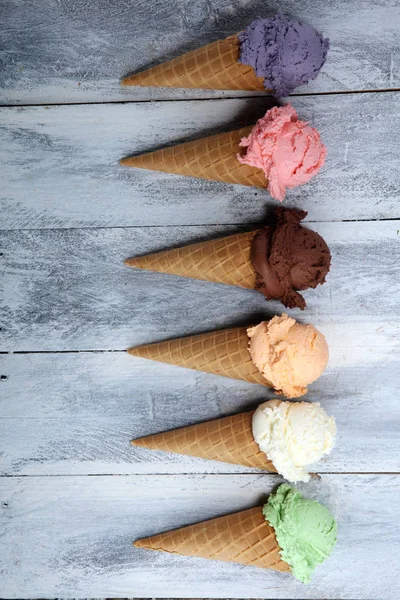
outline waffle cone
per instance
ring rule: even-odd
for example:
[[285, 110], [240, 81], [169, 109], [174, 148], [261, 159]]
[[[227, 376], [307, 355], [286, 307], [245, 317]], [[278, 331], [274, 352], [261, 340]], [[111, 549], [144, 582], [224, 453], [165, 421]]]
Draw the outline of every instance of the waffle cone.
[[268, 524], [263, 515], [262, 506], [254, 508], [150, 537], [137, 540], [134, 545], [137, 547], [161, 551], [188, 556], [193, 556], [230, 562], [234, 562], [284, 572], [290, 572], [289, 564], [282, 560], [279, 553], [281, 549], [278, 545], [274, 529]]
[[242, 138], [249, 135], [253, 127], [252, 126], [207, 137], [144, 154], [128, 157], [121, 160], [121, 165], [138, 168], [223, 182], [264, 188], [268, 185], [263, 170], [239, 162], [236, 156], [240, 149], [239, 143]]
[[256, 76], [252, 67], [239, 63], [240, 43], [237, 35], [232, 35], [225, 39], [217, 41], [182, 55], [172, 60], [160, 64], [139, 73], [129, 76], [122, 80], [122, 84], [126, 86], [142, 86], [204, 89], [265, 91], [262, 78]]
[[238, 286], [253, 289], [256, 283], [256, 276], [250, 258], [251, 245], [257, 231], [241, 233], [165, 251], [129, 259], [124, 262], [129, 266], [142, 269], [208, 281]]
[[252, 434], [252, 424], [253, 412], [246, 412], [158, 434], [152, 435], [132, 441], [133, 445], [155, 450], [159, 450], [207, 459], [262, 469], [276, 472], [273, 463], [267, 459], [265, 453], [261, 452]]
[[139, 357], [224, 376], [273, 387], [261, 374], [252, 361], [248, 349], [248, 338], [246, 328], [235, 328], [218, 331], [214, 331], [201, 334], [132, 348], [128, 349], [129, 354]]

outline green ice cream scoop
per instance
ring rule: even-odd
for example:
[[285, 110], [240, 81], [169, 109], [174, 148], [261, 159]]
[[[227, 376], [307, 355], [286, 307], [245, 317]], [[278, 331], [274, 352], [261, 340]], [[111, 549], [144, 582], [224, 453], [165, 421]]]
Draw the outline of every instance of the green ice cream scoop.
[[287, 484], [282, 484], [275, 493], [271, 495], [263, 508], [263, 512], [266, 519], [275, 530], [278, 543], [282, 550], [281, 556], [289, 565], [294, 576], [304, 583], [309, 583], [312, 574], [316, 566], [324, 561], [331, 553], [335, 545], [337, 537], [337, 525], [330, 511], [324, 506], [315, 501], [304, 499], [297, 490]]

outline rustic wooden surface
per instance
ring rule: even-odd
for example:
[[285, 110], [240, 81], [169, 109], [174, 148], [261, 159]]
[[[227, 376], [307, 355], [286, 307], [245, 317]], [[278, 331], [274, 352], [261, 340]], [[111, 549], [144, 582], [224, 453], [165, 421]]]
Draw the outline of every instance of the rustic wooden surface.
[[118, 82], [126, 75], [239, 31], [257, 17], [271, 15], [280, 10], [312, 24], [330, 38], [331, 47], [328, 61], [317, 80], [295, 91], [301, 93], [359, 90], [394, 89], [400, 87], [400, 57], [398, 39], [399, 0], [357, 0], [353, 3], [346, 0], [273, 0], [267, 3], [262, 0], [144, 0], [98, 0], [94, 3], [84, 0], [43, 0], [39, 1], [3, 0], [1, 4], [2, 40], [0, 55], [4, 65], [0, 75], [0, 101], [5, 104], [34, 104], [76, 102], [102, 102], [106, 101], [222, 97], [236, 93], [137, 88], [122, 89]]
[[[0, 516], [0, 596], [5, 598], [182, 597], [376, 600], [399, 597], [400, 373], [400, 178], [398, 164], [400, 130], [399, 1], [293, 0], [265, 4], [258, 0], [147, 1], [3, 0], [0, 9], [0, 104], [0, 159]], [[333, 265], [325, 286], [306, 293], [307, 311], [289, 311], [295, 318], [317, 325], [328, 338], [331, 357], [327, 371], [310, 389], [307, 399], [320, 402], [338, 423], [337, 448], [316, 467], [322, 478], [300, 487], [305, 494], [328, 503], [339, 521], [339, 547], [306, 587], [289, 576], [239, 566], [134, 550], [130, 543], [138, 537], [256, 505], [281, 481], [280, 477], [236, 466], [152, 452], [129, 446], [131, 438], [253, 408], [272, 394], [263, 387], [129, 357], [124, 351], [127, 346], [231, 325], [251, 323], [282, 311], [282, 306], [251, 291], [129, 269], [122, 264], [126, 257], [242, 230], [262, 221], [277, 204], [264, 191], [122, 168], [117, 161], [125, 155], [251, 123], [273, 104], [271, 98], [249, 94], [185, 90], [120, 89], [118, 80], [126, 74], [234, 32], [258, 16], [272, 14], [277, 8], [312, 23], [331, 38], [331, 52], [320, 77], [290, 99], [300, 115], [318, 128], [328, 148], [327, 165], [311, 183], [288, 193], [286, 205], [308, 209], [307, 225], [323, 234], [332, 249]]]
[[[263, 387], [132, 358], [121, 352], [81, 352], [62, 354], [16, 354], [0, 357], [0, 372], [8, 374], [8, 381], [0, 386], [0, 403], [3, 409], [0, 424], [0, 473], [7, 476], [22, 475], [131, 474], [170, 473], [250, 473], [251, 469], [131, 447], [129, 441], [134, 438], [255, 408], [261, 402], [274, 396]], [[351, 347], [344, 364], [331, 364], [318, 382], [311, 387], [307, 400], [320, 402], [327, 412], [335, 416], [338, 428], [337, 448], [314, 467], [320, 473], [400, 471], [400, 406], [398, 401], [400, 389], [400, 369], [399, 352], [393, 349], [391, 360], [381, 348], [375, 355], [375, 362], [363, 361], [359, 348]], [[356, 361], [347, 360], [351, 353], [360, 355]]]
[[[0, 316], [1, 336], [0, 350], [25, 351], [122, 350], [132, 345], [238, 324], [251, 324], [285, 310], [279, 302], [267, 302], [260, 293], [240, 288], [175, 277], [129, 268], [122, 263], [126, 257], [203, 239], [237, 229], [230, 227], [197, 227], [162, 227], [2, 231], [0, 236], [5, 294]], [[396, 274], [400, 260], [400, 219], [376, 222], [320, 223], [309, 225], [320, 232], [330, 245], [333, 256], [332, 268], [325, 285], [304, 293], [308, 303], [307, 311], [294, 310], [290, 313], [304, 322], [311, 321], [326, 334], [332, 346], [331, 363], [346, 366], [355, 361], [366, 362], [397, 360], [396, 352], [399, 348], [400, 281]], [[361, 349], [355, 357], [355, 348]]]
[[144, 476], [11, 478], [4, 480], [0, 498], [3, 524], [0, 570], [4, 579], [1, 592], [7, 597], [30, 597], [33, 589], [39, 598], [52, 597], [58, 589], [67, 597], [127, 597], [148, 595], [150, 590], [155, 597], [251, 597], [260, 598], [325, 599], [350, 598], [365, 599], [395, 597], [398, 589], [398, 549], [400, 530], [398, 521], [392, 521], [400, 492], [398, 475], [325, 475], [318, 481], [297, 487], [328, 505], [337, 515], [339, 522], [339, 540], [334, 555], [316, 571], [312, 585], [305, 586], [290, 575], [250, 567], [135, 549], [130, 543], [137, 538], [158, 531], [167, 530], [261, 504], [280, 481], [275, 475], [202, 475]]
[[[0, 114], [0, 160], [4, 170], [4, 191], [0, 199], [3, 227], [11, 228], [101, 227], [143, 225], [180, 225], [257, 222], [264, 217], [267, 208], [277, 204], [264, 190], [123, 167], [117, 162], [124, 156], [255, 122], [272, 105], [270, 98], [202, 101], [142, 103], [16, 108], [3, 109]], [[328, 161], [318, 176], [308, 184], [288, 192], [287, 201], [308, 211], [308, 218], [314, 221], [398, 218], [398, 142], [400, 135], [400, 110], [399, 93], [376, 93], [295, 98], [292, 103], [301, 117], [317, 126], [328, 149]]]

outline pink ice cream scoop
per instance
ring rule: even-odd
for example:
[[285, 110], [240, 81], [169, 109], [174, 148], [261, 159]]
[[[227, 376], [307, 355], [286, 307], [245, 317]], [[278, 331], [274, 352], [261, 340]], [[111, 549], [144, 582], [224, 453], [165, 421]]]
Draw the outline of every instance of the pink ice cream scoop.
[[259, 119], [248, 137], [242, 139], [240, 145], [247, 150], [244, 155], [238, 153], [237, 157], [240, 162], [263, 170], [268, 181], [268, 191], [276, 200], [284, 201], [286, 190], [308, 182], [319, 170], [324, 165], [327, 152], [318, 132], [306, 122], [299, 120], [295, 110], [290, 104], [282, 107], [275, 107], [269, 110], [263, 118]]

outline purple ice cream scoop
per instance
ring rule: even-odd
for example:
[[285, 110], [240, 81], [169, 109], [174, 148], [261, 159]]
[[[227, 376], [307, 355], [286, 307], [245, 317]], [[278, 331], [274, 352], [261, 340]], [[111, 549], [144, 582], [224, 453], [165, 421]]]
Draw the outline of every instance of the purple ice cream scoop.
[[278, 13], [273, 17], [257, 20], [252, 23], [238, 36], [241, 44], [239, 62], [253, 67], [257, 76], [264, 78], [265, 89], [272, 89], [276, 96], [286, 96], [297, 87], [315, 78], [324, 64], [329, 46], [329, 40], [312, 27]]

